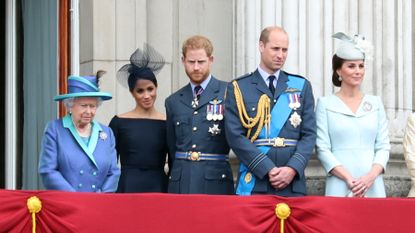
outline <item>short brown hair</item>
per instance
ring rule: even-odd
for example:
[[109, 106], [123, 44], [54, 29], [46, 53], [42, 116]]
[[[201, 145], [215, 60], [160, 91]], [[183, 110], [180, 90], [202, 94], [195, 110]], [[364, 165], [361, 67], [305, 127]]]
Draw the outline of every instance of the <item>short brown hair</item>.
[[196, 35], [189, 38], [185, 41], [184, 42], [182, 48], [182, 54], [184, 58], [186, 56], [186, 52], [190, 49], [203, 49], [205, 50], [208, 57], [209, 57], [212, 55], [213, 51], [213, 46], [210, 40], [207, 38], [203, 36], [199, 35]]
[[272, 31], [277, 30], [275, 31], [280, 31], [288, 35], [286, 31], [281, 27], [277, 26], [270, 26], [265, 28], [261, 31], [261, 32], [259, 40], [261, 43], [262, 41], [264, 45], [265, 44], [269, 41], [269, 36], [271, 32]]

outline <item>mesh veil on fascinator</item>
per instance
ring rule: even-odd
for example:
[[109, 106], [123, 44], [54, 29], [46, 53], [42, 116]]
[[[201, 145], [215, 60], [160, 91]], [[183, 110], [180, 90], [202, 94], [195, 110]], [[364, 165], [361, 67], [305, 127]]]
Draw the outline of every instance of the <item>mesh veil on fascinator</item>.
[[143, 50], [137, 49], [130, 57], [130, 63], [123, 66], [118, 70], [117, 75], [118, 81], [125, 87], [127, 83], [130, 91], [134, 89], [137, 80], [142, 79], [151, 80], [157, 87], [157, 80], [155, 76], [163, 67], [165, 63], [164, 58], [152, 47], [145, 42]]
[[340, 40], [341, 41], [339, 46], [335, 54], [339, 57], [346, 60], [355, 60], [368, 59], [368, 60], [372, 59], [373, 47], [371, 43], [367, 41], [364, 37], [360, 35], [356, 35], [352, 37], [351, 37], [347, 35], [342, 32], [336, 32], [332, 37]]

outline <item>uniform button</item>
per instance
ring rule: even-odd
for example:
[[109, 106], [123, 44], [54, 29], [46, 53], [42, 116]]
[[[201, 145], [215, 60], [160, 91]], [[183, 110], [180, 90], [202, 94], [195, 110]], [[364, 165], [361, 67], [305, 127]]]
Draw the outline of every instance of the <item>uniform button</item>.
[[180, 125], [180, 122], [176, 122], [176, 125]]
[[222, 178], [226, 178], [226, 174], [222, 174]]
[[170, 179], [173, 177], [169, 176], [169, 180]]
[[197, 127], [193, 127], [193, 131], [197, 131]]
[[91, 186], [93, 190], [94, 189], [97, 187], [94, 185]]
[[194, 111], [194, 115], [197, 115], [198, 113], [198, 111]]
[[94, 170], [93, 175], [96, 176], [97, 174], [96, 170], [95, 172]]
[[81, 188], [82, 187], [82, 183], [78, 184], [78, 187]]
[[196, 148], [196, 144], [193, 144], [192, 147], [193, 149]]
[[274, 99], [274, 103], [276, 103], [276, 99]]
[[80, 175], [83, 175], [84, 173], [83, 169], [82, 171], [81, 169], [79, 172]]
[[253, 106], [252, 111], [255, 111], [255, 107], [254, 108]]

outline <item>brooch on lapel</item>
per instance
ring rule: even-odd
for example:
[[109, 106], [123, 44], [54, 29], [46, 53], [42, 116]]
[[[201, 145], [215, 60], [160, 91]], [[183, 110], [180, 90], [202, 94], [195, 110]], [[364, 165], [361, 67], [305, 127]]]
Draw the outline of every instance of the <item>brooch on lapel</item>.
[[105, 132], [100, 132], [99, 134], [99, 138], [103, 140], [106, 140], [108, 136]]
[[212, 121], [223, 120], [224, 106], [223, 108], [222, 100], [219, 100], [215, 99], [208, 102], [210, 103], [207, 106], [207, 112], [206, 119], [209, 121], [214, 120]]
[[363, 104], [363, 109], [366, 113], [367, 112], [372, 110], [372, 104], [369, 102], [365, 101]]
[[289, 120], [291, 124], [294, 128], [296, 128], [300, 125], [302, 121], [301, 117], [296, 111], [297, 109], [301, 107], [300, 99], [300, 95], [299, 92], [295, 92], [297, 93], [290, 93], [288, 94], [289, 104], [289, 108], [292, 109], [293, 112], [290, 117]]

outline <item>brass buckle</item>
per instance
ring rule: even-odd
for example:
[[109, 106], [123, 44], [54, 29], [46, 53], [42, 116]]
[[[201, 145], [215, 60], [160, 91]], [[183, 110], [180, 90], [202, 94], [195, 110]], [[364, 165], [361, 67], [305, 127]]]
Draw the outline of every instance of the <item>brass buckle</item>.
[[285, 147], [284, 138], [282, 138], [278, 137], [274, 139], [274, 142], [273, 147]]
[[200, 159], [200, 152], [189, 152], [190, 156], [189, 159], [192, 161], [199, 161]]

